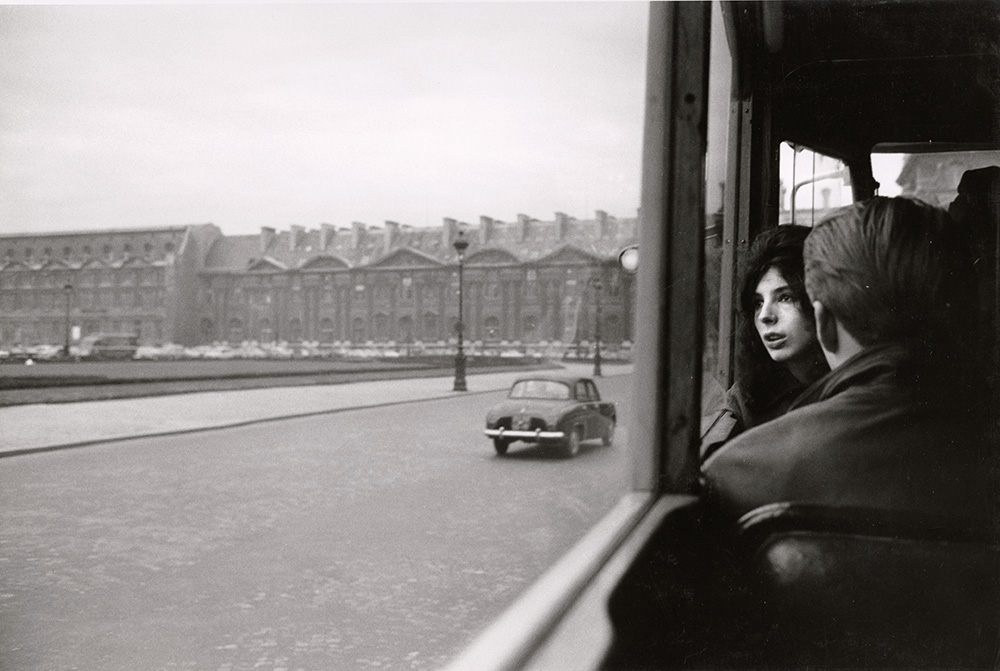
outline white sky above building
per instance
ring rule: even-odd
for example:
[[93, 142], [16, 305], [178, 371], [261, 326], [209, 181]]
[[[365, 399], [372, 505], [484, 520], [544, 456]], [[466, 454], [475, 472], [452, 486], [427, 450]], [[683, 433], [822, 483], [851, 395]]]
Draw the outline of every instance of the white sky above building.
[[0, 5], [0, 231], [7, 233], [141, 227], [213, 222], [228, 234], [255, 233], [263, 226], [400, 222], [416, 226], [439, 225], [445, 216], [476, 224], [480, 214], [511, 221], [520, 212], [548, 220], [556, 210], [587, 219], [599, 208], [617, 216], [634, 216], [638, 205], [648, 4], [631, 2], [377, 3], [287, 5]]

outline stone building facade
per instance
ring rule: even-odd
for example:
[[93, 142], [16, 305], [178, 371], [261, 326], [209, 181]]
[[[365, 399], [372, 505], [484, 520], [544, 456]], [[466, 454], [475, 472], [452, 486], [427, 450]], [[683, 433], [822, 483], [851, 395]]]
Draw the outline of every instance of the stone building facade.
[[635, 287], [632, 277], [620, 271], [615, 260], [620, 249], [637, 241], [637, 218], [617, 218], [599, 210], [593, 219], [580, 220], [559, 212], [551, 222], [520, 215], [512, 223], [481, 217], [477, 227], [446, 218], [441, 227], [416, 228], [389, 221], [379, 228], [355, 222], [348, 228], [323, 224], [314, 230], [295, 225], [282, 232], [265, 226], [258, 235], [225, 236], [212, 224], [130, 230], [34, 235], [0, 235], [0, 346], [64, 343], [67, 324], [80, 327], [81, 335], [97, 332], [132, 332], [143, 342], [193, 345], [220, 342], [417, 343], [446, 342], [454, 338], [458, 312], [458, 259], [453, 244], [459, 234], [469, 242], [463, 262], [463, 318], [467, 340], [500, 343], [575, 342], [593, 340], [599, 301], [601, 341], [612, 344], [631, 339]]
[[188, 226], [33, 235], [29, 234], [0, 235], [0, 347], [45, 344], [64, 345], [69, 324], [78, 327], [83, 335], [96, 332], [133, 333], [144, 342], [192, 342], [197, 336], [195, 314], [199, 272], [212, 243], [221, 235], [218, 228], [210, 224]]

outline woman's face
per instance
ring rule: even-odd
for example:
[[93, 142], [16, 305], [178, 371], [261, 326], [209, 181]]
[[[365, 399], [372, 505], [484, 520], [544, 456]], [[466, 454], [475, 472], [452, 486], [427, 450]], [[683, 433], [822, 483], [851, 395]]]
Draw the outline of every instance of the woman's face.
[[758, 283], [754, 297], [755, 305], [754, 320], [759, 335], [772, 360], [788, 365], [800, 362], [809, 363], [814, 356], [816, 339], [814, 323], [801, 310], [790, 287], [777, 269], [771, 266]]

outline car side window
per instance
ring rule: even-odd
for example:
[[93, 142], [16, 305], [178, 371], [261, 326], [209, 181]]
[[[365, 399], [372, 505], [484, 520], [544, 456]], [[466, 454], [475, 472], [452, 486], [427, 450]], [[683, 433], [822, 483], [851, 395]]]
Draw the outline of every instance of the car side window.
[[581, 401], [585, 401], [589, 400], [589, 395], [587, 387], [585, 382], [580, 381], [576, 383], [576, 396], [577, 400]]
[[595, 384], [592, 382], [588, 382], [587, 385], [589, 392], [590, 399], [594, 401], [600, 401], [600, 395], [597, 389]]

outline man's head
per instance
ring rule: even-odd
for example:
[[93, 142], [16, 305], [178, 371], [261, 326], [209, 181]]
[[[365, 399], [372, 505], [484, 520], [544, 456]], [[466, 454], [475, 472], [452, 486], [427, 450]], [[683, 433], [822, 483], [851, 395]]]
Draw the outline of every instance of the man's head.
[[950, 331], [970, 318], [969, 298], [974, 296], [968, 259], [959, 234], [946, 212], [914, 199], [877, 197], [847, 207], [818, 224], [806, 240], [804, 251], [806, 289], [815, 310], [819, 340], [832, 369], [863, 348], [906, 341], [948, 348]]

